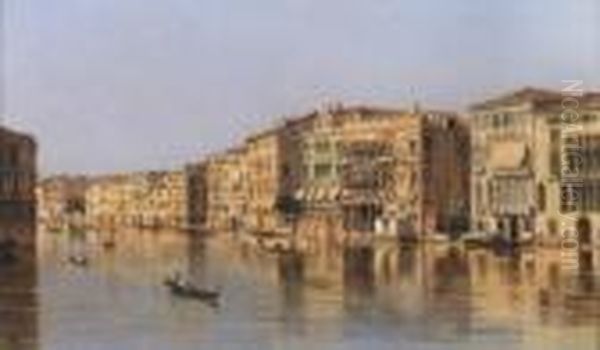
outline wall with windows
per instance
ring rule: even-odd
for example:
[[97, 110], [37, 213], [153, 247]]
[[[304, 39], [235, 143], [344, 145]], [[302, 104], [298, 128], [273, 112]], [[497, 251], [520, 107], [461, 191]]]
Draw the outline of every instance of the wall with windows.
[[30, 136], [14, 132], [0, 127], [0, 242], [9, 239], [28, 245], [33, 245], [35, 238], [34, 234], [35, 220], [35, 187], [37, 172], [36, 166], [37, 148], [35, 140]]

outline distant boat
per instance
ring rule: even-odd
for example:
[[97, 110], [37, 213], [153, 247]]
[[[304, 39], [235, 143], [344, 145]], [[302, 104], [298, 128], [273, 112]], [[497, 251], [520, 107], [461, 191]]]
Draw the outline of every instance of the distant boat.
[[220, 297], [220, 292], [215, 290], [210, 290], [199, 288], [187, 282], [181, 281], [174, 278], [168, 278], [164, 281], [164, 285], [168, 288], [171, 293], [176, 296], [186, 298], [195, 299], [207, 302], [216, 307]]
[[86, 256], [78, 255], [74, 255], [69, 257], [69, 263], [71, 263], [73, 265], [81, 267], [87, 267], [89, 264], [89, 260]]

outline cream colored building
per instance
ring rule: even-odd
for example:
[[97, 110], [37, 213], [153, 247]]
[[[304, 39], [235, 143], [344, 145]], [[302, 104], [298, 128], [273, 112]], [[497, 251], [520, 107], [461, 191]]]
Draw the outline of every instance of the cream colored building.
[[70, 223], [74, 222], [81, 218], [85, 213], [86, 206], [85, 201], [87, 188], [89, 181], [86, 176], [75, 176], [59, 175], [49, 177], [42, 180], [38, 183], [36, 188], [37, 208], [37, 218], [38, 222], [43, 228], [51, 230], [56, 230], [64, 228]]
[[472, 106], [471, 113], [473, 118], [472, 135], [473, 164], [472, 169], [472, 220], [474, 229], [490, 232], [500, 232], [506, 237], [518, 241], [532, 236], [541, 242], [558, 244], [570, 235], [563, 235], [569, 229], [575, 230], [581, 244], [600, 242], [600, 94], [590, 93], [570, 97], [570, 93], [527, 88]]
[[304, 204], [306, 217], [320, 217], [326, 214], [327, 227], [353, 232], [379, 232], [394, 236], [421, 237], [426, 234], [454, 230], [462, 217], [464, 230], [468, 222], [469, 145], [468, 128], [460, 118], [451, 113], [419, 110], [409, 111], [360, 106], [354, 107], [334, 106], [317, 112], [301, 119], [300, 137], [300, 164], [297, 168], [301, 178], [295, 196]]
[[245, 148], [235, 148], [220, 154], [216, 154], [208, 157], [206, 161], [206, 186], [207, 190], [206, 199], [206, 228], [215, 231], [235, 231], [242, 229], [246, 226], [245, 220], [248, 211], [246, 198], [247, 190], [246, 185], [247, 174], [245, 168]]
[[132, 198], [130, 209], [131, 214], [130, 223], [135, 226], [150, 227], [183, 228], [187, 215], [186, 183], [183, 171], [177, 171], [160, 171], [140, 173], [134, 175], [132, 181], [132, 187], [130, 191]]
[[102, 176], [93, 179], [86, 194], [86, 221], [90, 226], [97, 227], [181, 228], [184, 228], [187, 215], [186, 183], [183, 171], [152, 171]]
[[281, 129], [272, 128], [250, 136], [245, 140], [245, 151], [244, 155], [246, 191], [247, 195], [244, 199], [246, 203], [245, 223], [247, 228], [254, 231], [273, 231], [282, 226], [282, 219], [277, 208], [277, 202], [282, 192], [282, 180], [289, 172], [282, 160], [285, 155], [282, 148]]
[[86, 194], [86, 224], [92, 227], [101, 228], [125, 226], [125, 214], [127, 198], [126, 190], [127, 176], [120, 174], [118, 175], [109, 175], [92, 178]]

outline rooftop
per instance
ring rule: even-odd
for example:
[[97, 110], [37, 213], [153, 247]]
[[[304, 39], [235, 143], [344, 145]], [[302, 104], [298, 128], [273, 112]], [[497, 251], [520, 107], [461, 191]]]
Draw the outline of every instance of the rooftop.
[[[516, 106], [526, 104], [530, 104], [535, 108], [539, 108], [551, 105], [561, 104], [564, 98], [571, 95], [554, 90], [530, 87], [525, 88], [508, 93], [495, 98], [489, 99], [483, 102], [472, 105], [470, 109], [475, 111], [504, 107]], [[584, 92], [581, 96], [576, 97], [582, 105], [587, 105], [600, 106], [600, 92], [593, 91], [589, 92]]]

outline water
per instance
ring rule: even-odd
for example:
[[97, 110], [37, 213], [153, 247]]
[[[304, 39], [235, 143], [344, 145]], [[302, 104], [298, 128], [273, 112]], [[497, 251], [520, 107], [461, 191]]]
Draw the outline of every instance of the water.
[[[19, 324], [3, 346], [14, 349], [342, 349], [600, 349], [600, 279], [594, 278], [600, 252], [583, 254], [580, 258], [580, 268], [572, 274], [561, 270], [560, 252], [549, 250], [525, 251], [512, 256], [497, 256], [488, 251], [443, 247], [398, 248], [392, 244], [383, 244], [375, 248], [322, 249], [309, 255], [290, 254], [278, 255], [261, 252], [241, 242], [224, 239], [191, 239], [176, 233], [121, 232], [116, 235], [117, 247], [113, 250], [104, 250], [99, 237], [91, 234], [84, 243], [45, 233], [40, 243], [37, 285], [35, 289], [35, 274], [21, 274], [19, 294], [0, 293], [0, 310], [16, 305], [21, 315], [11, 319], [0, 311], [0, 339], [3, 324]], [[165, 276], [177, 269], [184, 269], [198, 285], [223, 289], [222, 307], [215, 308], [193, 300], [183, 300], [170, 295], [161, 284]], [[73, 266], [66, 259], [75, 252], [83, 251], [90, 256], [89, 268]], [[7, 271], [0, 272], [1, 282], [14, 284], [7, 276]]]

